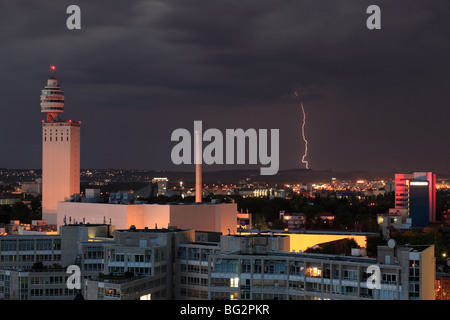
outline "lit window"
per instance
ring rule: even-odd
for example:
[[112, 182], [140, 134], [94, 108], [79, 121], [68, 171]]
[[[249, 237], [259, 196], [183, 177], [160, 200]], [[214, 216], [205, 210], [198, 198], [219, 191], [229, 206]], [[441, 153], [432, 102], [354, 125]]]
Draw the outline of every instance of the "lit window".
[[237, 288], [239, 283], [239, 278], [230, 278], [230, 287], [234, 287]]

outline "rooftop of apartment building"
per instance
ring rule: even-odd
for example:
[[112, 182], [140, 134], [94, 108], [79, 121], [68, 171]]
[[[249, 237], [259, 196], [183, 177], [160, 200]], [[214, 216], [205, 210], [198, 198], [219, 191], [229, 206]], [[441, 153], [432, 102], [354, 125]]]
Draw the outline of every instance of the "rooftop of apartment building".
[[123, 232], [142, 233], [162, 233], [177, 232], [189, 230], [190, 229], [182, 229], [174, 227], [164, 228], [157, 228], [151, 229], [146, 227], [143, 229], [138, 229], [133, 225], [131, 225], [130, 228], [126, 229], [116, 229], [115, 231], [119, 232]]
[[274, 251], [276, 252], [269, 252], [266, 254], [274, 256], [291, 257], [299, 257], [307, 259], [311, 259], [335, 261], [349, 262], [358, 263], [366, 263], [375, 264], [377, 261], [377, 259], [372, 257], [349, 256], [318, 253], [310, 253], [284, 252], [280, 252]]
[[266, 234], [270, 233], [275, 234], [316, 234], [339, 235], [358, 235], [365, 236], [376, 235], [379, 233], [363, 232], [357, 232], [349, 230], [308, 230], [300, 229], [290, 230], [286, 231], [281, 229], [267, 229], [262, 230], [254, 229], [246, 229], [241, 233], [248, 233], [259, 234], [257, 233]]
[[[378, 260], [376, 257], [359, 256], [345, 255], [341, 255], [318, 253], [290, 252], [279, 251], [265, 251], [267, 252], [255, 253], [231, 252], [231, 253], [222, 252], [219, 254], [225, 254], [230, 256], [237, 255], [264, 256], [278, 256], [282, 258], [301, 258], [315, 260], [313, 259], [324, 261], [335, 261], [356, 263], [369, 264], [376, 264]], [[402, 246], [401, 248], [406, 249], [404, 250], [410, 249], [410, 251], [416, 251], [420, 252], [426, 249], [430, 248], [430, 246], [420, 246], [416, 248], [412, 246]]]
[[180, 244], [180, 246], [186, 245], [190, 246], [194, 245], [203, 246], [213, 246], [220, 247], [220, 243], [218, 242], [199, 241], [198, 241], [196, 241], [192, 242], [183, 244]]

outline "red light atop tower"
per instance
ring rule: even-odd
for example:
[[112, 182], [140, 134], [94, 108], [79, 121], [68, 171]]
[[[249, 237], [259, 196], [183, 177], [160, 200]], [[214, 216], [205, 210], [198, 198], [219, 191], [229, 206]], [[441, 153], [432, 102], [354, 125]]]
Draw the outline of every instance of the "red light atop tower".
[[53, 71], [57, 68], [53, 65], [49, 67], [51, 68], [52, 72]]

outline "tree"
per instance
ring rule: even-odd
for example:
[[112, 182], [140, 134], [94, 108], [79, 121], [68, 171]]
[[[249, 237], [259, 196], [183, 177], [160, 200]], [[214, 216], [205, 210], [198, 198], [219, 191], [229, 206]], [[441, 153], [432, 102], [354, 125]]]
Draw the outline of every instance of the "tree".
[[262, 216], [255, 216], [253, 224], [254, 228], [259, 229], [257, 230], [267, 229], [268, 227], [266, 223], [266, 219]]
[[32, 267], [33, 270], [43, 270], [45, 267], [41, 261], [37, 261], [39, 262], [35, 262]]
[[11, 219], [14, 220], [19, 220], [24, 223], [30, 223], [31, 221], [30, 217], [31, 211], [23, 202], [17, 202], [13, 205], [12, 210]]
[[286, 228], [286, 224], [283, 220], [279, 219], [275, 219], [274, 221], [273, 219], [272, 225], [272, 229], [284, 229]]
[[34, 213], [41, 213], [42, 209], [41, 200], [39, 196], [35, 197], [34, 196], [30, 203], [31, 209]]

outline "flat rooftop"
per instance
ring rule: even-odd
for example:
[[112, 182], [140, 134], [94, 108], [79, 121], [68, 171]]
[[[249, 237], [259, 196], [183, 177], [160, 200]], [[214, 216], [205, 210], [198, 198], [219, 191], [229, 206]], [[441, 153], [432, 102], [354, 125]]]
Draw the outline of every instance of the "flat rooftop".
[[267, 234], [265, 233], [282, 234], [308, 234], [315, 235], [313, 234], [332, 235], [352, 235], [356, 236], [358, 235], [363, 236], [378, 235], [378, 233], [363, 232], [359, 232], [342, 230], [291, 230], [287, 231], [283, 230], [266, 230], [248, 229], [244, 229], [243, 228], [242, 233], [260, 233]]
[[128, 229], [115, 229], [114, 231], [122, 232], [141, 233], [159, 233], [178, 232], [190, 230], [194, 230], [192, 229], [187, 229], [171, 228], [151, 229], [138, 229], [130, 228]]
[[329, 254], [311, 253], [287, 252], [281, 251], [269, 251], [262, 253], [250, 253], [246, 254], [233, 252], [234, 253], [217, 253], [220, 255], [231, 256], [235, 255], [260, 256], [275, 256], [284, 257], [301, 258], [321, 261], [325, 260], [328, 261], [351, 262], [356, 263], [373, 264], [377, 264], [377, 258], [369, 257], [348, 256], [340, 255]]

